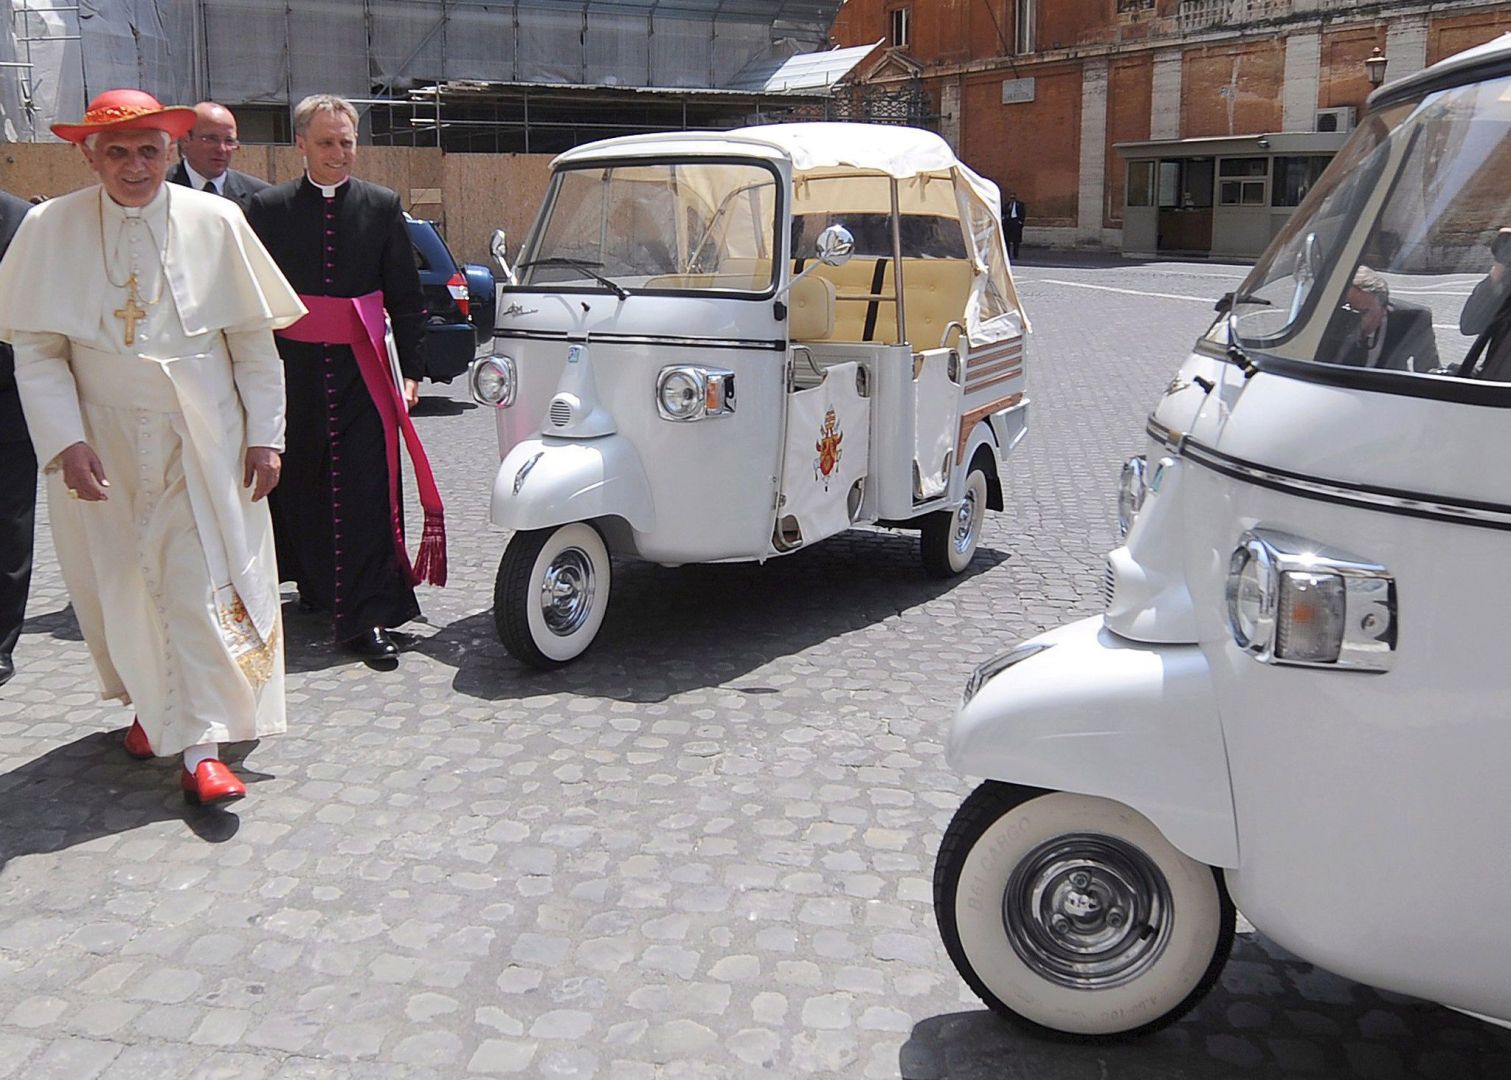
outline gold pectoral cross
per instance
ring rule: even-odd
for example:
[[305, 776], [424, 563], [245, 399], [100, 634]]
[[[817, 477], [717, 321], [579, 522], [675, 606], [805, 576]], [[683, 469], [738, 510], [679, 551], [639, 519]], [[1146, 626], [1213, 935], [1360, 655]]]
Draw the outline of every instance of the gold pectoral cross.
[[122, 307], [114, 310], [113, 315], [124, 322], [123, 343], [128, 346], [134, 344], [136, 323], [147, 315], [147, 310], [137, 303], [137, 279], [134, 270], [129, 276], [127, 285], [128, 295], [126, 302]]

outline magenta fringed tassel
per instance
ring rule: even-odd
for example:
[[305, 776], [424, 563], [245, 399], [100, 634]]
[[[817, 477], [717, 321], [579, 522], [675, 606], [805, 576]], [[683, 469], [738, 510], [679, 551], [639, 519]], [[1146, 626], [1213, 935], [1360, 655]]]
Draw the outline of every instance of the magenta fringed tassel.
[[445, 586], [447, 578], [447, 560], [444, 518], [441, 514], [426, 511], [423, 531], [414, 568], [414, 575], [417, 582], [425, 582], [437, 586]]

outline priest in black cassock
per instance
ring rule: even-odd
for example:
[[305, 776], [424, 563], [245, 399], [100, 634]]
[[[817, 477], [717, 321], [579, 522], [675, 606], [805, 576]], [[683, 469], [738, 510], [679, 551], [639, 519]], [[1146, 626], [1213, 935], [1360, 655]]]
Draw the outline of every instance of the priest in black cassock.
[[[259, 191], [249, 202], [247, 218], [311, 313], [277, 339], [288, 386], [287, 441], [281, 482], [272, 503], [281, 577], [298, 583], [301, 610], [330, 612], [337, 640], [351, 652], [383, 668], [396, 665], [398, 651], [387, 631], [420, 614], [413, 586], [422, 579], [444, 584], [444, 542], [439, 499], [407, 415], [424, 369], [425, 303], [399, 197], [392, 190], [351, 177], [356, 151], [357, 112], [348, 101], [328, 94], [305, 98], [295, 109], [296, 142], [305, 158], [306, 176]], [[415, 465], [427, 521], [419, 558], [411, 565], [404, 543], [397, 443], [401, 431]], [[386, 350], [379, 361], [384, 308], [392, 325], [402, 386], [396, 386]]]
[[[32, 569], [33, 539], [37, 482], [37, 466], [16, 383], [11, 345], [0, 341], [0, 686], [9, 681], [15, 671], [12, 653], [22, 631]], [[0, 256], [3, 256], [30, 205], [25, 201], [0, 189]]]

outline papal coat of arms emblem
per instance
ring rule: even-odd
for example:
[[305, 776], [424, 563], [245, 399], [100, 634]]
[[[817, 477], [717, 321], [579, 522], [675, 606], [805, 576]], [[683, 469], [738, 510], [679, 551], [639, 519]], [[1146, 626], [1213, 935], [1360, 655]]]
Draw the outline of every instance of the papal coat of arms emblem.
[[828, 491], [830, 478], [835, 471], [842, 456], [843, 433], [839, 430], [837, 418], [834, 410], [830, 409], [826, 412], [815, 448], [818, 455], [814, 462], [815, 480], [822, 483], [825, 491]]

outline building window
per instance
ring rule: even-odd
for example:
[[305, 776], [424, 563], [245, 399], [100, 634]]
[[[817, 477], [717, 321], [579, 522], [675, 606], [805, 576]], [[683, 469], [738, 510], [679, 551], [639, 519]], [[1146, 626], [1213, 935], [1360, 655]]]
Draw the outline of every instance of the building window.
[[1265, 206], [1264, 181], [1258, 180], [1232, 181], [1226, 180], [1220, 182], [1219, 204], [1223, 206]]
[[1029, 53], [1035, 51], [1036, 6], [1038, 0], [1017, 0], [1015, 18], [1015, 52], [1019, 54]]
[[1223, 158], [1219, 164], [1219, 206], [1264, 206], [1267, 201], [1266, 187], [1268, 178], [1269, 159], [1265, 157]]
[[890, 46], [899, 48], [911, 45], [910, 36], [911, 13], [909, 8], [897, 8], [890, 11]]
[[1154, 178], [1155, 161], [1151, 160], [1128, 161], [1126, 205], [1130, 207], [1149, 207], [1154, 205], [1154, 195], [1155, 191]]
[[1272, 189], [1271, 205], [1279, 207], [1293, 207], [1299, 205], [1321, 175], [1332, 158], [1323, 154], [1302, 156], [1276, 156], [1274, 160], [1274, 183]]

